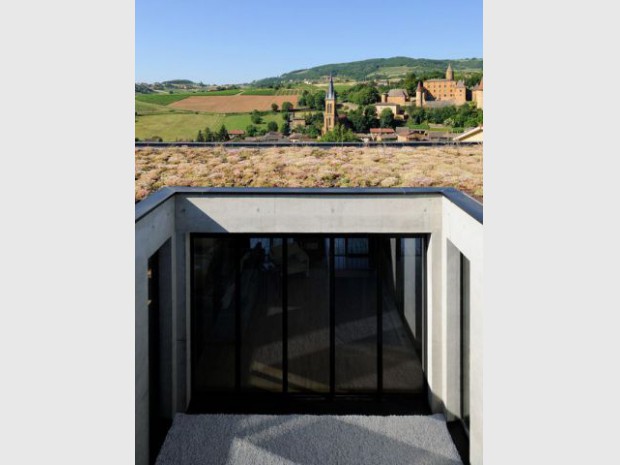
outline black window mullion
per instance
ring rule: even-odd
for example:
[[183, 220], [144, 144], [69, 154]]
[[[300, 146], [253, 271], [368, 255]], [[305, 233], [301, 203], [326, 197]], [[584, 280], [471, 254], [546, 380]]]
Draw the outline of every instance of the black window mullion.
[[282, 389], [285, 394], [288, 392], [288, 251], [287, 238], [282, 236], [282, 317]]
[[329, 393], [332, 398], [335, 393], [335, 341], [335, 327], [336, 323], [335, 314], [335, 241], [334, 237], [329, 237], [329, 263], [328, 267], [329, 285], [329, 315], [330, 319], [329, 328], [329, 355], [330, 359], [329, 363], [330, 371], [329, 377], [330, 383]]
[[190, 247], [190, 255], [189, 259], [190, 275], [190, 352], [190, 373], [191, 395], [195, 394], [196, 367], [197, 363], [197, 328], [195, 312], [196, 314], [196, 299], [195, 270], [195, 236], [191, 233], [189, 237]]
[[241, 388], [241, 305], [241, 239], [238, 238], [234, 243], [235, 271], [235, 390], [238, 392]]
[[375, 238], [374, 243], [376, 262], [376, 283], [377, 329], [377, 395], [381, 397], [383, 389], [383, 309], [382, 286], [383, 269], [382, 264], [383, 254], [380, 246], [382, 245], [379, 240]]
[[428, 328], [428, 324], [427, 320], [428, 316], [427, 299], [427, 283], [428, 275], [427, 264], [428, 242], [428, 236], [419, 239], [421, 240], [422, 284], [422, 326], [423, 324], [422, 333], [422, 347], [423, 369], [425, 373], [428, 373], [427, 346]]

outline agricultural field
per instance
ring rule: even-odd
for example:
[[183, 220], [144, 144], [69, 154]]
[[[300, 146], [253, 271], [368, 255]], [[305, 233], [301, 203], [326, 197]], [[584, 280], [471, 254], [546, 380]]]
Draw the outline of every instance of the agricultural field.
[[136, 99], [135, 102], [135, 112], [139, 115], [146, 115], [166, 113], [192, 113], [184, 110], [178, 110], [170, 107], [166, 105], [161, 105], [153, 103], [144, 102]]
[[244, 187], [431, 187], [436, 186], [455, 187], [482, 201], [483, 197], [483, 159], [481, 146], [443, 147], [354, 147], [320, 148], [312, 147], [252, 148], [209, 147], [137, 148], [135, 152], [135, 199], [139, 200], [165, 186]]
[[406, 66], [395, 66], [391, 67], [385, 67], [381, 68], [377, 71], [368, 75], [370, 77], [377, 75], [382, 76], [386, 76], [389, 78], [399, 77], [403, 77], [407, 75], [411, 71], [410, 67]]
[[158, 93], [152, 94], [136, 94], [135, 97], [136, 101], [153, 104], [160, 105], [167, 105], [185, 99], [192, 94], [185, 94], [178, 93], [174, 94]]
[[272, 96], [276, 95], [276, 91], [275, 89], [265, 88], [261, 88], [253, 89], [255, 88], [251, 88], [243, 91], [243, 95], [250, 96]]
[[210, 91], [200, 92], [202, 91], [194, 92], [187, 95], [189, 96], [225, 96], [236, 95], [241, 93], [244, 91], [241, 89], [228, 89], [226, 90], [214, 91]]
[[211, 112], [212, 113], [249, 113], [255, 109], [261, 111], [271, 111], [271, 103], [275, 103], [280, 107], [284, 101], [292, 102], [295, 107], [299, 98], [295, 95], [288, 96], [240, 95], [233, 96], [210, 97], [200, 96], [193, 96], [171, 103], [170, 107], [183, 110]]
[[192, 96], [228, 96], [240, 94], [243, 90], [239, 89], [227, 89], [229, 90], [215, 91], [210, 91], [178, 92], [172, 93], [136, 94], [135, 97], [138, 101], [163, 105], [168, 105], [171, 103], [185, 99]]
[[[244, 130], [252, 123], [249, 114], [196, 113], [184, 111], [174, 112], [170, 111], [166, 113], [146, 114], [137, 118], [135, 124], [135, 137], [141, 140], [150, 139], [161, 137], [164, 141], [195, 140], [199, 130], [203, 131], [207, 127], [216, 132], [224, 124], [227, 129], [240, 129]], [[280, 126], [283, 121], [280, 114], [274, 114], [270, 112], [262, 117], [263, 123], [255, 126], [260, 129], [266, 128], [269, 121], [274, 121]]]
[[276, 93], [275, 95], [297, 95], [301, 94], [301, 89], [300, 89], [294, 88], [296, 89], [279, 89]]

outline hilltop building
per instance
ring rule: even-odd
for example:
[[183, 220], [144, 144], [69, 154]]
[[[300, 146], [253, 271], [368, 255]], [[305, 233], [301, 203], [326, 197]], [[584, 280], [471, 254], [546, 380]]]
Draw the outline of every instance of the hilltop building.
[[409, 100], [408, 92], [404, 89], [392, 89], [385, 93], [381, 95], [381, 103], [391, 103], [401, 105], [406, 105]]
[[448, 105], [461, 105], [467, 102], [467, 89], [463, 80], [455, 81], [453, 71], [450, 64], [446, 71], [446, 75], [445, 79], [430, 79], [418, 84], [415, 101], [416, 106], [421, 107], [425, 106], [434, 107]]
[[378, 115], [385, 108], [390, 108], [397, 118], [402, 114], [401, 107], [406, 105], [415, 104], [416, 107], [440, 107], [450, 105], [463, 105], [468, 101], [473, 100], [476, 104], [477, 108], [482, 108], [482, 81], [472, 89], [469, 96], [464, 80], [455, 80], [453, 68], [449, 64], [444, 79], [430, 79], [423, 82], [419, 82], [414, 96], [410, 96], [405, 89], [392, 89], [385, 93], [381, 94], [381, 102], [376, 104]]
[[423, 85], [425, 93], [425, 99], [428, 101], [450, 101], [457, 105], [463, 105], [467, 100], [467, 90], [463, 80], [457, 81], [454, 80], [454, 74], [450, 64], [446, 71], [446, 75], [445, 79], [432, 79], [424, 81]]
[[472, 90], [472, 100], [476, 103], [476, 107], [480, 109], [484, 108], [483, 107], [483, 79], [481, 79], [480, 83], [475, 86]]
[[330, 78], [328, 90], [325, 99], [324, 126], [323, 124], [322, 134], [323, 134], [334, 129], [337, 118], [336, 109], [336, 98], [334, 88], [333, 79], [330, 73]]
[[392, 89], [381, 95], [381, 102], [376, 104], [377, 113], [379, 116], [384, 109], [389, 108], [396, 118], [400, 119], [404, 118], [401, 106], [405, 106], [409, 101], [409, 95], [405, 89]]

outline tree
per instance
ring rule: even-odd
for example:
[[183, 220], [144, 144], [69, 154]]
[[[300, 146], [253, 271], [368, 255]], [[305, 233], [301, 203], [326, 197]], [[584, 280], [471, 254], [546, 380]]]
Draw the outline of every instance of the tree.
[[313, 125], [306, 128], [305, 129], [305, 134], [313, 138], [315, 138], [319, 136], [321, 132], [321, 130], [315, 126]]
[[350, 101], [359, 105], [367, 105], [378, 102], [380, 98], [379, 92], [376, 87], [373, 86], [363, 85], [359, 90], [349, 93], [349, 101]]
[[311, 104], [309, 103], [310, 108], [321, 111], [324, 110], [325, 106], [325, 91], [319, 91], [313, 95]]
[[205, 142], [203, 134], [201, 130], [199, 130], [196, 140], [196, 142]]
[[217, 140], [222, 142], [230, 140], [230, 138], [227, 130], [225, 126], [223, 125], [222, 125], [219, 130], [217, 134]]
[[253, 137], [257, 134], [258, 130], [256, 126], [252, 125], [248, 125], [246, 128], [246, 135], [250, 137]]
[[289, 121], [285, 122], [284, 122], [281, 127], [281, 131], [283, 135], [288, 136], [290, 133], [290, 126], [288, 122]]
[[391, 109], [389, 108], [385, 108], [381, 113], [379, 119], [379, 124], [381, 128], [392, 128], [395, 126], [394, 115]]
[[482, 78], [482, 73], [472, 73], [464, 78], [465, 84], [466, 86], [470, 88], [475, 86], [479, 83]]
[[286, 101], [284, 102], [283, 102], [281, 106], [281, 110], [284, 112], [290, 112], [293, 108], [293, 104], [290, 102]]
[[271, 106], [272, 110], [274, 113], [278, 111], [278, 105], [276, 103], [272, 103]]
[[355, 132], [363, 133], [367, 133], [371, 127], [377, 127], [377, 118], [376, 107], [372, 105], [367, 106], [361, 106], [349, 113], [348, 118]]
[[415, 73], [413, 72], [407, 74], [402, 82], [402, 87], [407, 91], [410, 96], [415, 95], [416, 89], [417, 89], [418, 79]]
[[272, 131], [274, 132], [278, 131], [278, 124], [274, 121], [269, 121], [269, 124], [268, 122], [267, 127], [268, 131]]
[[305, 89], [304, 89], [298, 99], [298, 105], [301, 107], [307, 106], [307, 100], [309, 93], [309, 91]]
[[407, 126], [419, 125], [425, 122], [427, 118], [426, 114], [426, 110], [423, 108], [414, 106], [410, 106], [407, 111], [409, 118], [407, 122]]
[[251, 115], [251, 119], [252, 123], [257, 124], [261, 124], [262, 122], [262, 117], [259, 111], [255, 109], [255, 110], [252, 111]]
[[215, 135], [208, 126], [205, 130], [204, 137], [205, 142], [211, 142], [215, 141]]
[[320, 140], [324, 142], [352, 142], [358, 140], [354, 133], [349, 129], [338, 123], [335, 126], [333, 130], [327, 132], [322, 136]]

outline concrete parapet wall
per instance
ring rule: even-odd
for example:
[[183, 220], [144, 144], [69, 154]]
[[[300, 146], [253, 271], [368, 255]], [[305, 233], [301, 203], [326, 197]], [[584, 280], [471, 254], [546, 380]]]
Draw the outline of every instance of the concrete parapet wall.
[[483, 226], [480, 218], [474, 218], [439, 191], [407, 195], [395, 190], [393, 194], [363, 194], [314, 195], [297, 192], [284, 195], [252, 192], [244, 193], [240, 190], [238, 194], [175, 192], [146, 214], [142, 213], [136, 225], [136, 464], [148, 463], [149, 439], [147, 277], [148, 259], [170, 240], [170, 292], [172, 296], [170, 361], [173, 373], [168, 405], [172, 413], [185, 411], [190, 400], [190, 336], [189, 234], [198, 232], [227, 233], [313, 233], [426, 234], [430, 237], [427, 254], [427, 375], [430, 391], [432, 409], [453, 418], [460, 413], [459, 367], [460, 357], [458, 340], [459, 272], [457, 257], [463, 254], [469, 260], [471, 277], [470, 304], [471, 316], [470, 381], [470, 443], [472, 464], [482, 464], [482, 290]]

